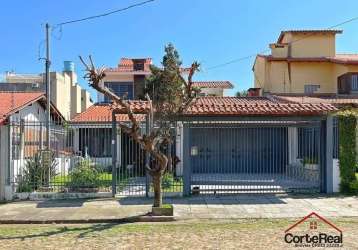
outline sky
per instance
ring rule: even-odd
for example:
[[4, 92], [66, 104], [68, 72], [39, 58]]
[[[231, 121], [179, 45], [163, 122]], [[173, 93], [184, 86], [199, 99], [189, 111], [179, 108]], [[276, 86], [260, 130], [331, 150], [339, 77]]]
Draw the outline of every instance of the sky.
[[[96, 100], [96, 95], [83, 78], [84, 70], [77, 56], [92, 55], [97, 66], [115, 67], [121, 57], [152, 57], [155, 64], [160, 65], [166, 43], [172, 42], [179, 52], [184, 66], [189, 65], [195, 60], [201, 63], [202, 69], [193, 79], [198, 80], [229, 80], [236, 86], [229, 94], [234, 95], [236, 91], [246, 89], [253, 86], [253, 78], [252, 67], [255, 57], [210, 70], [214, 66], [243, 57], [256, 54], [268, 48], [268, 44], [276, 41], [281, 30], [296, 29], [320, 29], [329, 27], [351, 18], [358, 17], [358, 0], [299, 0], [264, 0], [243, 1], [239, 0], [155, 0], [154, 2], [119, 13], [93, 20], [66, 25], [53, 31], [51, 37], [51, 71], [63, 71], [63, 61], [69, 60], [74, 62], [80, 86], [90, 90], [93, 99]], [[38, 59], [44, 56], [45, 49], [43, 42], [45, 35], [44, 31], [46, 22], [53, 26], [61, 22], [99, 14], [133, 4], [144, 0], [75, 0], [48, 1], [32, 0], [1, 0], [0, 29], [0, 73], [12, 70], [18, 73], [40, 73], [44, 71], [44, 62]], [[344, 30], [343, 34], [337, 36], [336, 49], [338, 53], [358, 53], [358, 19], [338, 28]]]

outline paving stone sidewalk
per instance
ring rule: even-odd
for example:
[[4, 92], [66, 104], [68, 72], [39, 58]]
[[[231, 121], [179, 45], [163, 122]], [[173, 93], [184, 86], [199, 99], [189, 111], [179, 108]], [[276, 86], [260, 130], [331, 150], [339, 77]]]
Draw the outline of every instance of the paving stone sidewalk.
[[[348, 197], [338, 196], [334, 197], [318, 196], [256, 195], [238, 195], [234, 196], [202, 196], [183, 198], [171, 198], [165, 199], [165, 203], [170, 203], [174, 205], [176, 219], [229, 219], [252, 218], [287, 218], [302, 217], [313, 211], [325, 217], [358, 217], [358, 196]], [[33, 221], [62, 220], [88, 220], [92, 219], [103, 220], [112, 220], [133, 217], [145, 214], [150, 211], [152, 199], [148, 198], [119, 198], [109, 199], [65, 200], [27, 201], [22, 201], [5, 204], [0, 205], [0, 221], [4, 222], [9, 220], [29, 222]]]

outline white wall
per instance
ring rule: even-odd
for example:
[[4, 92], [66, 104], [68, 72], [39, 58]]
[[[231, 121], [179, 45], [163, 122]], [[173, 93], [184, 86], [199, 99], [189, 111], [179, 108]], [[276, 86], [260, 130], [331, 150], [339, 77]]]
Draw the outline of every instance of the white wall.
[[7, 184], [6, 181], [8, 173], [9, 161], [9, 147], [8, 143], [9, 135], [9, 127], [1, 124], [0, 129], [0, 179], [0, 200], [5, 200], [6, 196], [6, 188]]
[[222, 88], [201, 88], [200, 91], [201, 93], [205, 93], [205, 95], [210, 96], [217, 96], [222, 97], [224, 93], [224, 92]]
[[333, 192], [335, 193], [339, 192], [340, 181], [340, 177], [339, 160], [337, 159], [333, 159]]

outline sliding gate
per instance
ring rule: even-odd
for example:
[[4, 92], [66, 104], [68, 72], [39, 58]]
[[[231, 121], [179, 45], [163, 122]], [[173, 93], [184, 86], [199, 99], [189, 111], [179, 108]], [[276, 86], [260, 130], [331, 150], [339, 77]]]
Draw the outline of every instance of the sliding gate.
[[321, 138], [320, 121], [311, 121], [307, 122], [240, 122], [192, 123], [188, 124], [190, 172], [189, 176], [191, 193], [265, 193], [294, 191], [305, 192], [319, 192], [321, 188], [321, 153], [320, 144]]

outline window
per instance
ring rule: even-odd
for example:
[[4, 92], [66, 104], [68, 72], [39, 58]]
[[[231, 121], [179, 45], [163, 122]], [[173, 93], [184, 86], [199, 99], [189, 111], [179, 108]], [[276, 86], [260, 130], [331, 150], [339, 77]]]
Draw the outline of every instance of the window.
[[82, 156], [86, 156], [86, 154], [91, 157], [111, 157], [111, 148], [112, 132], [110, 128], [81, 128], [79, 131], [79, 148], [82, 154]]
[[[117, 95], [120, 97], [131, 100], [133, 100], [134, 96], [133, 91], [133, 82], [105, 82], [105, 87], [109, 88], [112, 91]], [[104, 100], [104, 102], [109, 102], [108, 96], [107, 98], [105, 95]]]
[[144, 63], [135, 63], [134, 66], [134, 70], [137, 71], [143, 71], [144, 69]]
[[358, 91], [358, 75], [356, 74], [354, 75], [352, 75], [351, 90], [354, 91]]
[[320, 87], [320, 85], [314, 84], [307, 84], [305, 85], [304, 86], [304, 93], [307, 94], [311, 94], [316, 92]]

